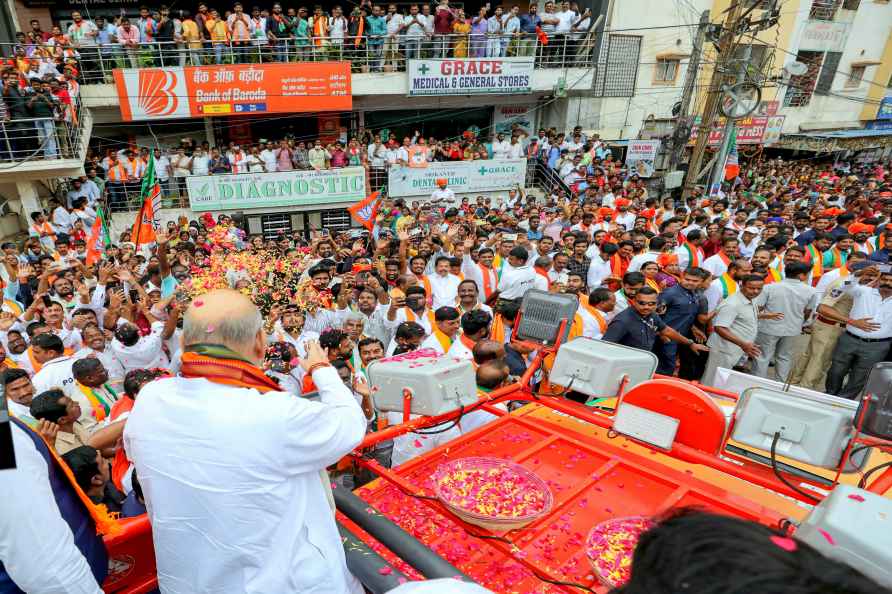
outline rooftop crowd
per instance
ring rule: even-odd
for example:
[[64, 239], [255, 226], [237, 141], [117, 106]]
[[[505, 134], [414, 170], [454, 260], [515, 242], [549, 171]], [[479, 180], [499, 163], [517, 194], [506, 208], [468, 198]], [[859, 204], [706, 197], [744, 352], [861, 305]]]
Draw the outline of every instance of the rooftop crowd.
[[[216, 446], [246, 400], [214, 401], [219, 409], [195, 410], [190, 382], [212, 370], [227, 380], [205, 389], [209, 399], [224, 386], [277, 395], [263, 419], [292, 418], [334, 427], [321, 443], [304, 436], [242, 444], [245, 452], [284, 448], [313, 460], [314, 467], [297, 464], [301, 496], [277, 485], [277, 501], [308, 496], [317, 504], [302, 521], [325, 513], [318, 473], [356, 445], [364, 433], [402, 418], [376, 409], [366, 370], [371, 361], [424, 348], [474, 362], [478, 387], [488, 392], [522, 376], [535, 353], [511, 337], [520, 302], [530, 288], [575, 295], [580, 303], [569, 333], [654, 351], [660, 373], [713, 384], [719, 368], [732, 368], [849, 398], [858, 397], [872, 364], [888, 359], [892, 335], [892, 225], [892, 175], [888, 164], [754, 158], [713, 197], [698, 188], [689, 196], [658, 197], [639, 176], [626, 172], [597, 138], [543, 131], [531, 138], [462, 139], [459, 152], [498, 157], [519, 153], [542, 160], [567, 189], [539, 197], [514, 188], [503, 202], [487, 196], [457, 198], [445, 179], [427, 200], [384, 199], [372, 230], [314, 230], [265, 238], [248, 234], [224, 213], [166, 222], [152, 245], [136, 245], [128, 232], [118, 233], [88, 265], [88, 235], [97, 202], [112, 198], [113, 170], [127, 168], [114, 153], [89, 176], [74, 182], [68, 196], [33, 214], [27, 240], [2, 244], [4, 299], [0, 320], [3, 381], [10, 413], [61, 458], [88, 501], [125, 516], [145, 513], [145, 499], [158, 502], [153, 520], [159, 551], [159, 562], [164, 580], [189, 579], [191, 592], [205, 588], [204, 578], [177, 565], [203, 549], [179, 549], [174, 518], [189, 511], [164, 498], [183, 485], [158, 470], [171, 462], [166, 453], [179, 446], [194, 473], [209, 451], [185, 437], [197, 421]], [[212, 149], [206, 173], [229, 173], [235, 168], [338, 167], [357, 161], [374, 169], [376, 160], [413, 167], [444, 157], [443, 144], [418, 136], [387, 147], [372, 133], [331, 148], [313, 147], [327, 154], [294, 161], [301, 144], [286, 140], [250, 148]], [[384, 465], [400, 464], [488, 421], [488, 412], [440, 434], [403, 436], [371, 453]], [[203, 148], [194, 146], [155, 156], [169, 161], [169, 179], [192, 173]], [[40, 583], [54, 568], [14, 566], [16, 583]], [[327, 555], [334, 590], [349, 590], [350, 575]], [[548, 364], [535, 379], [540, 390], [561, 393], [565, 388], [548, 384]], [[251, 549], [259, 536], [234, 530], [233, 541]], [[336, 474], [336, 480], [358, 486], [368, 477]], [[33, 545], [23, 525], [13, 531], [24, 547]], [[214, 532], [214, 522], [202, 520], [187, 530]], [[45, 537], [64, 539], [56, 525], [37, 531]], [[336, 550], [325, 527], [326, 555]]]

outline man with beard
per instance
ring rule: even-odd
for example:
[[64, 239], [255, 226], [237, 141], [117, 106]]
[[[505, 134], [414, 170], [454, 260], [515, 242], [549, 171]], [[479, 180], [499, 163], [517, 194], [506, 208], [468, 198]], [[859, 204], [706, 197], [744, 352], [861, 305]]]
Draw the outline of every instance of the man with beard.
[[460, 321], [462, 331], [458, 336], [458, 340], [455, 340], [447, 353], [449, 356], [470, 361], [474, 359], [473, 351], [475, 344], [481, 340], [485, 339], [489, 336], [492, 317], [488, 312], [478, 309], [468, 311], [461, 316]]
[[82, 341], [84, 346], [73, 355], [73, 360], [78, 360], [89, 357], [93, 357], [101, 361], [111, 380], [123, 380], [125, 374], [123, 366], [116, 356], [109, 347], [104, 332], [94, 323], [87, 323], [81, 331]]
[[851, 268], [854, 263], [867, 260], [867, 256], [863, 252], [853, 251], [848, 257], [845, 264], [838, 268], [831, 269], [823, 275], [815, 287], [818, 293], [818, 300], [824, 294], [831, 285], [835, 284], [838, 279], [848, 277], [851, 272]]
[[645, 278], [643, 274], [639, 272], [628, 272], [622, 276], [622, 286], [615, 294], [615, 306], [608, 321], [612, 320], [616, 316], [628, 307], [630, 301], [634, 299], [635, 295], [640, 288], [644, 286]]
[[[353, 313], [358, 315], [363, 323], [364, 335], [370, 337], [376, 338], [383, 343], [390, 342], [395, 326], [387, 320], [390, 299], [377, 278], [370, 275], [367, 280], [364, 288], [360, 290], [356, 298], [356, 311]], [[358, 338], [355, 342], [359, 342]]]
[[740, 360], [742, 356], [757, 357], [760, 353], [758, 346], [754, 343], [758, 329], [758, 307], [755, 300], [761, 294], [764, 284], [763, 279], [756, 275], [748, 275], [740, 278], [740, 289], [728, 298], [720, 303], [713, 318], [714, 331], [710, 336], [706, 344], [710, 347], [707, 364], [701, 382], [707, 385], [713, 385], [717, 368], [732, 369]]
[[289, 304], [283, 307], [272, 307], [267, 324], [267, 339], [269, 343], [286, 342], [294, 346], [299, 357], [306, 357], [306, 341], [318, 339], [319, 334], [315, 332], [304, 330], [305, 316], [298, 306], [293, 304]]
[[588, 295], [581, 295], [577, 313], [582, 319], [581, 335], [594, 339], [600, 339], [607, 329], [608, 319], [616, 304], [616, 298], [613, 292], [604, 287], [597, 287]]
[[[826, 387], [827, 393], [852, 399], [857, 397], [863, 389], [870, 371], [874, 364], [885, 359], [892, 341], [892, 271], [881, 271], [879, 278], [869, 285], [862, 285], [852, 280], [846, 281], [840, 289], [853, 297], [853, 304], [844, 334], [840, 336], [833, 353], [831, 366], [827, 374]], [[849, 379], [843, 384], [846, 375]]]
[[738, 258], [730, 262], [725, 272], [711, 282], [704, 294], [707, 299], [709, 313], [715, 311], [719, 304], [723, 301], [734, 295], [738, 290], [740, 280], [745, 277], [751, 274], [752, 266], [746, 259]]
[[[39, 313], [43, 323], [48, 327], [49, 331], [58, 336], [63, 342], [65, 348], [69, 349], [80, 346], [80, 334], [63, 326], [65, 318], [63, 306], [60, 302], [44, 297], [35, 299], [35, 300], [24, 313], [22, 317], [26, 322], [32, 320], [35, 314]], [[38, 371], [37, 366], [34, 371]]]
[[[415, 322], [423, 328], [425, 335], [432, 333], [434, 324], [434, 312], [427, 307], [427, 295], [423, 286], [409, 286], [405, 292], [405, 297], [397, 297], [392, 299], [387, 314], [387, 320], [392, 325], [399, 325], [405, 322]], [[393, 340], [388, 347], [388, 352], [393, 352], [396, 344]]]
[[460, 316], [458, 310], [452, 307], [444, 306], [437, 309], [434, 314], [434, 324], [431, 334], [421, 343], [421, 348], [429, 348], [434, 350], [441, 354], [446, 354], [452, 346], [460, 330]]
[[493, 267], [494, 253], [492, 249], [488, 247], [481, 248], [477, 253], [477, 263], [472, 260], [470, 253], [474, 248], [474, 239], [467, 239], [464, 244], [465, 250], [462, 257], [462, 272], [466, 280], [473, 280], [478, 288], [482, 288], [484, 302], [488, 301], [492, 293], [496, 289], [498, 282], [498, 276]]
[[490, 307], [484, 303], [481, 303], [477, 284], [474, 280], [465, 279], [458, 285], [458, 295], [456, 301], [456, 309], [463, 315], [471, 311], [477, 310], [481, 310], [487, 313], [492, 317], [492, 311]]
[[829, 229], [832, 223], [833, 217], [825, 213], [821, 213], [816, 218], [811, 228], [801, 232], [796, 236], [795, 240], [800, 246], [804, 248], [815, 240], [818, 235], [823, 234]]
[[874, 245], [871, 243], [870, 238], [874, 231], [874, 226], [861, 223], [854, 223], [848, 228], [853, 240], [853, 251], [865, 254], [867, 257], [875, 251]]
[[767, 247], [763, 246], [756, 249], [751, 258], [752, 274], [763, 276], [765, 280], [766, 285], [780, 281], [783, 277], [779, 271], [770, 267], [770, 263], [772, 259], [772, 251]]
[[[658, 300], [658, 312], [663, 321], [683, 336], [694, 339], [698, 342], [705, 342], [706, 336], [695, 326], [696, 322], [705, 323], [707, 316], [706, 304], [700, 298], [701, 294], [699, 288], [705, 279], [709, 278], [709, 273], [700, 267], [690, 267], [685, 270], [679, 282], [660, 293]], [[653, 350], [659, 361], [657, 373], [668, 375], [674, 375], [678, 353], [677, 342], [657, 340]]]

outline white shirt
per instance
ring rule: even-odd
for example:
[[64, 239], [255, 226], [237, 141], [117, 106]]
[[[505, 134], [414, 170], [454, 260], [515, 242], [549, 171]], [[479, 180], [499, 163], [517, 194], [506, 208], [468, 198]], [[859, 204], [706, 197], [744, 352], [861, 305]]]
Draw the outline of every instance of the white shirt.
[[260, 158], [263, 162], [265, 166], [267, 172], [277, 172], [277, 159], [275, 150], [265, 149], [260, 152]]
[[386, 21], [386, 28], [388, 35], [395, 35], [398, 33], [403, 21], [403, 16], [397, 12], [392, 15], [389, 14], [384, 18], [389, 20]]
[[249, 173], [259, 173], [264, 172], [265, 165], [263, 161], [259, 155], [249, 154], [245, 161]]
[[88, 347], [84, 347], [73, 354], [71, 358], [74, 361], [89, 357], [94, 357], [100, 360], [108, 373], [110, 380], [123, 379], [126, 373], [123, 366], [107, 344], [104, 351], [97, 351]]
[[448, 187], [442, 189], [438, 188], [432, 192], [431, 197], [431, 201], [441, 200], [450, 203], [454, 200], [455, 196], [454, 191]]
[[171, 166], [170, 161], [167, 156], [162, 155], [162, 156], [155, 159], [155, 169], [158, 179], [162, 181], [165, 181], [169, 179], [171, 175]]
[[226, 156], [231, 166], [231, 171], [233, 174], [238, 173], [245, 173], [247, 170], [247, 155], [242, 149], [237, 152], [227, 152]]
[[658, 257], [660, 254], [657, 252], [651, 252], [649, 251], [644, 253], [635, 255], [631, 260], [628, 267], [627, 272], [638, 272], [644, 264], [650, 262], [656, 262]]
[[515, 267], [505, 262], [499, 282], [498, 287], [500, 294], [499, 296], [504, 299], [519, 299], [530, 289], [535, 288], [535, 279], [539, 277], [531, 266], [527, 265], [519, 267]]
[[704, 260], [701, 267], [711, 273], [715, 277], [719, 277], [727, 271], [728, 266], [722, 258], [721, 251]]
[[633, 230], [636, 217], [634, 213], [630, 212], [626, 212], [620, 214], [615, 217], [614, 222], [623, 227], [627, 231]]
[[77, 218], [77, 217], [71, 214], [63, 207], [59, 206], [53, 211], [52, 218], [52, 225], [57, 233], [63, 233], [70, 234], [73, 225]]
[[[420, 346], [421, 349], [431, 349], [436, 351], [437, 353], [446, 355], [447, 350], [446, 352], [435, 334], [432, 333], [424, 339]], [[458, 341], [454, 339], [453, 344]], [[451, 352], [451, 344], [449, 349]]]
[[435, 311], [440, 307], [447, 306], [454, 307], [457, 296], [458, 285], [461, 283], [461, 279], [452, 273], [442, 277], [435, 273], [427, 276], [432, 292], [432, 307]]
[[482, 299], [488, 299], [490, 295], [485, 295], [484, 274], [488, 275], [490, 291], [496, 290], [498, 282], [498, 276], [495, 269], [491, 268], [485, 271], [479, 264], [474, 262], [468, 254], [464, 254], [462, 261], [462, 272], [467, 280], [474, 280], [477, 285], [478, 291]]
[[[72, 365], [75, 359], [69, 356], [63, 356], [44, 363], [39, 371], [33, 376], [32, 381], [35, 391], [35, 395], [51, 389], [58, 388], [62, 390], [67, 396], [72, 397], [78, 392], [73, 376]], [[83, 410], [82, 413], [87, 414], [89, 419], [89, 410]]]
[[346, 568], [344, 552], [328, 499], [326, 468], [357, 446], [365, 435], [367, 421], [358, 403], [332, 367], [315, 370], [313, 377], [322, 401], [310, 401], [282, 392], [266, 392], [215, 384], [204, 379], [168, 378], [152, 382], [143, 388], [124, 429], [124, 444], [142, 484], [152, 527], [160, 589], [168, 594], [207, 592], [258, 594], [277, 592], [363, 593], [362, 588]]
[[505, 140], [500, 141], [496, 140], [492, 144], [493, 159], [506, 159], [508, 158], [511, 145], [509, 141]]
[[209, 163], [210, 157], [206, 154], [199, 155], [195, 154], [192, 159], [192, 175], [208, 175], [209, 171]]
[[147, 369], [158, 367], [167, 368], [170, 364], [167, 356], [162, 349], [163, 342], [162, 338], [163, 322], [153, 322], [151, 334], [139, 338], [136, 344], [130, 346], [126, 346], [115, 338], [110, 342], [110, 350], [121, 363], [125, 371], [142, 368]]
[[869, 332], [847, 325], [846, 332], [865, 338], [880, 339], [892, 337], [892, 297], [883, 299], [877, 288], [857, 284], [857, 280], [849, 280], [842, 286], [842, 290], [852, 295], [853, 299], [853, 305], [849, 315], [850, 319], [872, 318], [872, 322], [881, 325], [878, 330]]
[[558, 18], [559, 22], [556, 26], [556, 33], [559, 34], [571, 32], [572, 23], [576, 20], [577, 16], [575, 12], [568, 10], [568, 11], [555, 12], [554, 16]]
[[587, 280], [587, 286], [590, 291], [600, 286], [604, 280], [612, 274], [610, 259], [605, 261], [599, 256], [597, 256], [592, 258], [588, 271]]
[[98, 585], [85, 558], [75, 545], [71, 529], [60, 513], [50, 484], [47, 464], [29, 436], [18, 425], [11, 425], [12, 441], [16, 456], [16, 468], [0, 472], [0, 493], [7, 494], [0, 509], [0, 556], [10, 577], [21, 591], [45, 594], [102, 594], [103, 590]]
[[519, 142], [509, 145], [509, 149], [508, 158], [522, 158], [524, 155], [524, 149], [523, 145]]
[[470, 361], [473, 361], [473, 351], [464, 344], [460, 337], [456, 337], [448, 352], [448, 356]]

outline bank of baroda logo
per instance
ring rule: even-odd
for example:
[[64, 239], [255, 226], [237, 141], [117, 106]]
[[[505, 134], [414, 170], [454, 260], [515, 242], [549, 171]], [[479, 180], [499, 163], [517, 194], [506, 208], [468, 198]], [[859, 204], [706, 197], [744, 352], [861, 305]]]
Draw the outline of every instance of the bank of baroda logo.
[[186, 117], [190, 115], [188, 98], [183, 69], [179, 68], [151, 68], [128, 72], [128, 98], [134, 119]]

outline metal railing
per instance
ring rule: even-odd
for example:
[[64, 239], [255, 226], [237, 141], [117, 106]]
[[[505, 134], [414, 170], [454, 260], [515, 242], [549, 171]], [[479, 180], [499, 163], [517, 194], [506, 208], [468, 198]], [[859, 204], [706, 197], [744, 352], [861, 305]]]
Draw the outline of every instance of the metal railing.
[[18, 162], [38, 160], [65, 159], [74, 159], [79, 158], [84, 140], [78, 119], [79, 109], [75, 108], [68, 111], [65, 116], [58, 118], [23, 118], [0, 121], [0, 162]]
[[[39, 61], [53, 61], [60, 73], [64, 64], [77, 63], [82, 83], [111, 83], [113, 69], [287, 62], [292, 63], [319, 61], [350, 61], [354, 72], [382, 72], [405, 71], [407, 60], [431, 58], [471, 58], [532, 56], [536, 68], [586, 67], [590, 65], [594, 40], [581, 34], [554, 35], [543, 45], [535, 34], [495, 35], [469, 33], [451, 35], [332, 37], [292, 38], [273, 40], [263, 39], [240, 42], [227, 41], [213, 42], [154, 42], [126, 45], [118, 43], [79, 47], [43, 44], [24, 46], [26, 57]], [[16, 44], [5, 43], [2, 53], [13, 58]]]

